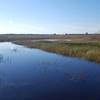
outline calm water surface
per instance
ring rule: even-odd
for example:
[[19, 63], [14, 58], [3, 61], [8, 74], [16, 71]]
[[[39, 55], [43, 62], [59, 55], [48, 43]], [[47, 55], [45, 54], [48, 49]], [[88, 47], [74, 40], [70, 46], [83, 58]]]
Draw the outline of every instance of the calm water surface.
[[65, 57], [57, 54], [51, 53], [46, 52], [38, 49], [32, 49], [6, 42], [2, 43], [0, 43], [0, 100], [100, 100], [100, 64], [98, 64], [91, 62], [83, 60], [77, 59], [79, 58]]

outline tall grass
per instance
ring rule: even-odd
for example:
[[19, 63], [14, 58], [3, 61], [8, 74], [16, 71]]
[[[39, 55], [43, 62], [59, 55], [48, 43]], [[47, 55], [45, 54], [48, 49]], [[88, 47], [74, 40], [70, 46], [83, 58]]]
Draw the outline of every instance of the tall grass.
[[78, 57], [92, 61], [95, 61], [100, 63], [100, 44], [99, 42], [95, 42], [87, 43], [89, 42], [84, 43], [86, 42], [82, 43], [74, 43], [60, 42], [56, 42], [40, 41], [36, 42], [28, 41], [29, 42], [23, 41], [24, 42], [20, 41], [16, 43], [23, 44], [29, 46], [33, 48], [37, 48], [51, 52], [53, 52], [68, 56]]

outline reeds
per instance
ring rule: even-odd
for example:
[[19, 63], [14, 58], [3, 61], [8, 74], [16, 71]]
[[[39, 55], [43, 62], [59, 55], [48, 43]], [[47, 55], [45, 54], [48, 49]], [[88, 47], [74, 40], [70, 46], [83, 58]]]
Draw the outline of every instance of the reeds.
[[96, 42], [91, 42], [87, 43], [89, 42], [79, 43], [75, 43], [57, 42], [40, 41], [34, 42], [31, 41], [27, 43], [25, 41], [21, 42], [20, 40], [19, 44], [23, 44], [33, 48], [37, 48], [51, 52], [53, 52], [64, 55], [69, 56], [78, 57], [92, 61], [94, 61], [100, 63], [100, 43], [98, 42], [94, 43]]

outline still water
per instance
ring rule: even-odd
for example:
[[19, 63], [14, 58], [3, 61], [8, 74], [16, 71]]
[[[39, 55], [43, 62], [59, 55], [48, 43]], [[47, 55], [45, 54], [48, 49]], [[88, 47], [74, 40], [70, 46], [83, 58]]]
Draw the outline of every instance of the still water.
[[38, 49], [33, 49], [18, 45], [8, 42], [4, 42], [0, 43], [0, 100], [100, 100], [100, 64], [96, 64], [96, 63], [83, 60], [77, 58], [67, 57], [53, 53], [49, 53]]

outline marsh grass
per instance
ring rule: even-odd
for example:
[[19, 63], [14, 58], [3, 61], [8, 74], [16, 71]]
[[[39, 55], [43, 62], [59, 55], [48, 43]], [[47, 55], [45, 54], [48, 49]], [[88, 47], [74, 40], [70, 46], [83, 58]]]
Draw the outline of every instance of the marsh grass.
[[67, 56], [79, 57], [85, 59], [92, 61], [94, 61], [100, 63], [100, 42], [83, 42], [81, 43], [77, 42], [73, 43], [75, 42], [65, 42], [57, 41], [59, 42], [55, 41], [57, 42], [45, 41], [34, 41], [36, 42], [30, 41], [32, 42], [28, 41], [29, 42], [23, 41], [18, 41], [14, 43], [16, 43], [23, 44], [33, 48], [37, 48], [51, 52], [53, 52]]

